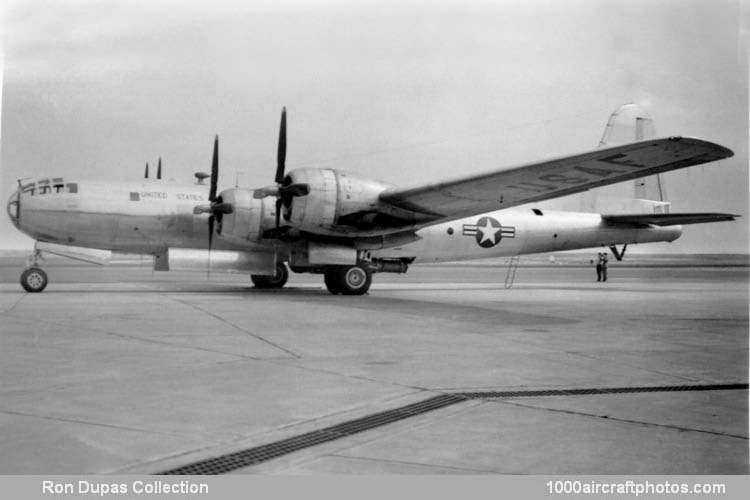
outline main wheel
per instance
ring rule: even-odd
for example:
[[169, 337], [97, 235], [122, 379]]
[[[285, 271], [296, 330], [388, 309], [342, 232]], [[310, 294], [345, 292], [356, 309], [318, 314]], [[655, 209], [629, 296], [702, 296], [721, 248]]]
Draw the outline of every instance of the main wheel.
[[325, 282], [328, 289], [332, 294], [355, 295], [363, 295], [369, 290], [372, 280], [372, 273], [368, 268], [361, 265], [356, 265], [352, 266], [340, 266], [329, 268], [325, 274]]
[[24, 289], [28, 292], [34, 293], [43, 291], [47, 285], [48, 281], [47, 275], [42, 269], [33, 267], [25, 270], [21, 275], [20, 282]]
[[257, 288], [282, 288], [288, 280], [289, 274], [287, 267], [284, 263], [277, 263], [274, 275], [270, 276], [266, 275], [251, 275], [251, 280]]
[[340, 279], [338, 269], [336, 268], [329, 268], [325, 270], [324, 277], [324, 282], [327, 288], [331, 294], [336, 295], [341, 293], [341, 290], [339, 284]]

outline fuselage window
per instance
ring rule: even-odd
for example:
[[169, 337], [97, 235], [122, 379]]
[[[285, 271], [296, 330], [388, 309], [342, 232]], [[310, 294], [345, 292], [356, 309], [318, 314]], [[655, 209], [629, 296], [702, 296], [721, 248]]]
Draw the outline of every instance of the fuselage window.
[[68, 193], [76, 193], [78, 192], [78, 188], [77, 183], [69, 183], [66, 185]]

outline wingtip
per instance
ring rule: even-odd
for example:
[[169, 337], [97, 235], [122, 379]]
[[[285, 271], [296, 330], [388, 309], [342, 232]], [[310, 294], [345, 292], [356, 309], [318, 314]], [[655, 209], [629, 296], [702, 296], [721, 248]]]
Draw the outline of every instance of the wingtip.
[[675, 141], [684, 140], [692, 143], [699, 144], [711, 150], [711, 153], [717, 158], [713, 161], [729, 158], [734, 156], [734, 151], [720, 144], [710, 141], [694, 137], [687, 137], [675, 136], [667, 138], [671, 141]]

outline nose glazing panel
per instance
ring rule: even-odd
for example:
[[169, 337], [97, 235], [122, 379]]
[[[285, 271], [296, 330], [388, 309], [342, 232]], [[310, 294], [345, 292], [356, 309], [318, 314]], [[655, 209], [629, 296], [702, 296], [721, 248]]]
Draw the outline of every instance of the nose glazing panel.
[[9, 199], [6, 209], [9, 217], [14, 225], [18, 225], [19, 220], [20, 216], [20, 191], [17, 190]]

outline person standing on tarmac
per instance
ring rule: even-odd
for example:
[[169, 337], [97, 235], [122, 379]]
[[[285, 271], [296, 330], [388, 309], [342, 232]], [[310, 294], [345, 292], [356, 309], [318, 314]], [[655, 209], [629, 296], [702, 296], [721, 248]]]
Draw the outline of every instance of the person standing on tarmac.
[[608, 258], [606, 252], [599, 254], [599, 264], [597, 267], [599, 276], [599, 267], [601, 267], [601, 281], [607, 282], [607, 274]]
[[597, 278], [597, 282], [600, 282], [602, 277], [602, 254], [601, 252], [597, 254], [596, 270]]

